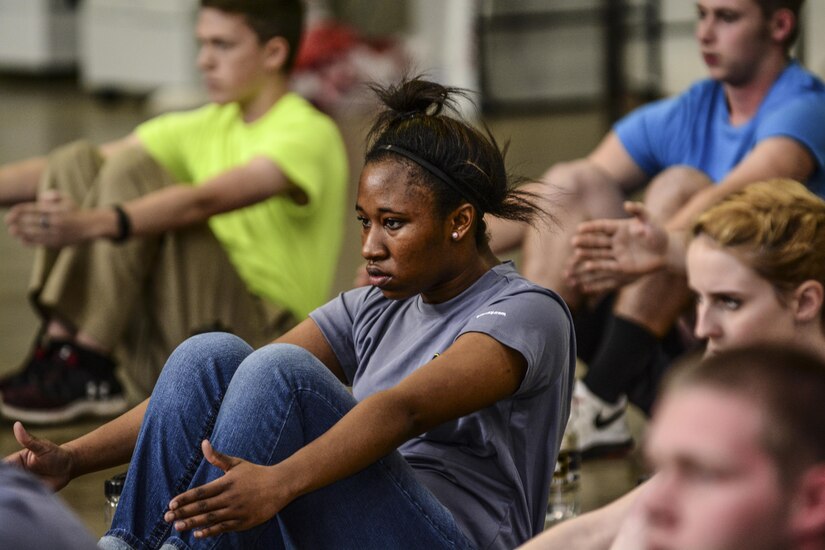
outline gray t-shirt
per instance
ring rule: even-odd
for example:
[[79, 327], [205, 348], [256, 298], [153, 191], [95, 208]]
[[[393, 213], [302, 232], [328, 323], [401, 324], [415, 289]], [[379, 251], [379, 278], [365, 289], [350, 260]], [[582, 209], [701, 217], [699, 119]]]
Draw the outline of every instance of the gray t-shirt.
[[16, 467], [0, 462], [0, 549], [31, 550], [50, 548], [70, 550], [95, 550], [97, 547], [91, 535], [64, 503], [31, 474]]
[[416, 472], [417, 477], [453, 514], [460, 526], [479, 548], [513, 548], [543, 529], [549, 486], [561, 438], [568, 417], [576, 356], [572, 319], [564, 303], [556, 294], [522, 278], [509, 262], [494, 267], [460, 295], [442, 304], [427, 304], [418, 296], [404, 300], [387, 300], [376, 287], [366, 287], [348, 291], [311, 314], [335, 353], [358, 400], [391, 387], [444, 351], [462, 334], [469, 332], [482, 332], [525, 356], [528, 368], [522, 383], [514, 395], [487, 408], [446, 423], [403, 444], [399, 450]]

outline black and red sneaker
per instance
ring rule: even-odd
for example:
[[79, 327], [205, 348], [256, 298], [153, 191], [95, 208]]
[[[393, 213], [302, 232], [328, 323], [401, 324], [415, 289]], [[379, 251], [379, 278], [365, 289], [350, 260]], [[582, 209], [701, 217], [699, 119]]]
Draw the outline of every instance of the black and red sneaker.
[[25, 362], [23, 369], [14, 373], [8, 375], [0, 379], [0, 394], [9, 388], [28, 383], [41, 375], [50, 366], [52, 355], [55, 349], [55, 342], [45, 344], [38, 341], [34, 346], [28, 358]]
[[114, 374], [115, 364], [110, 358], [72, 343], [64, 343], [54, 346], [46, 365], [38, 370], [36, 374], [3, 390], [0, 412], [5, 418], [35, 424], [52, 424], [69, 422], [83, 416], [109, 417], [125, 411], [128, 406], [122, 387]]

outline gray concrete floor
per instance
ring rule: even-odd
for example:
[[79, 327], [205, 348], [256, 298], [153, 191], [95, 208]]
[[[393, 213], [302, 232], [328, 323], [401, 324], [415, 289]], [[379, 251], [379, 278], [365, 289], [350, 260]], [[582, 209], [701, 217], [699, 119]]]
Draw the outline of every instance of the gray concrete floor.
[[[43, 153], [56, 146], [79, 137], [99, 142], [126, 135], [136, 124], [150, 116], [139, 100], [127, 99], [112, 103], [103, 102], [79, 91], [71, 78], [40, 78], [0, 76], [0, 163]], [[581, 156], [596, 144], [607, 126], [602, 112], [594, 111], [491, 118], [487, 121], [499, 142], [511, 141], [508, 159], [510, 168], [529, 177], [538, 177], [552, 162]], [[18, 369], [27, 354], [37, 328], [37, 321], [27, 304], [25, 293], [32, 254], [30, 250], [13, 241], [2, 228], [0, 232], [0, 375]], [[582, 509], [588, 510], [613, 499], [634, 485], [640, 471], [636, 455], [627, 458], [586, 462], [583, 469], [581, 497]], [[103, 517], [103, 481], [123, 468], [80, 477], [59, 494], [82, 519], [93, 534], [100, 536], [106, 528]], [[356, 268], [360, 264], [357, 228], [354, 219], [347, 227], [345, 244], [335, 285], [335, 293], [349, 287]], [[338, 117], [351, 153], [353, 195], [362, 152], [361, 140], [365, 127], [364, 117], [350, 113]], [[85, 433], [98, 425], [98, 421], [84, 421], [62, 427], [32, 428], [33, 433], [60, 443]], [[9, 423], [0, 422], [0, 457], [18, 449]], [[643, 430], [643, 419], [631, 413], [632, 428], [637, 435]], [[130, 398], [135, 402], [142, 397], [133, 393]]]

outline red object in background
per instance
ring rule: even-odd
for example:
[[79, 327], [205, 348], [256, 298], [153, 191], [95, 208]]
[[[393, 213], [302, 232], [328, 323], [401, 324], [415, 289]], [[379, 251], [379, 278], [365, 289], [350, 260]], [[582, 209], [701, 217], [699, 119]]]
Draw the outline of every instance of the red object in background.
[[343, 105], [351, 106], [364, 101], [366, 88], [360, 85], [366, 82], [393, 81], [402, 71], [406, 63], [406, 57], [398, 41], [390, 38], [369, 39], [362, 36], [353, 28], [332, 20], [326, 20], [311, 25], [306, 31], [297, 56], [292, 74], [293, 89], [305, 97], [322, 110], [331, 113]]
[[324, 22], [309, 28], [305, 34], [295, 61], [295, 70], [309, 70], [320, 67], [344, 55], [362, 41], [356, 32], [350, 28], [335, 22]]

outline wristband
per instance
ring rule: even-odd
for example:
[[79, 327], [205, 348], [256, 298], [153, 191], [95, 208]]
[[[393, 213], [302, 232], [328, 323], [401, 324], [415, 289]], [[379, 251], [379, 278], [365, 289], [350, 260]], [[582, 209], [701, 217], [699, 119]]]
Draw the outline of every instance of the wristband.
[[116, 243], [122, 243], [130, 237], [132, 232], [131, 220], [120, 204], [114, 204], [112, 207], [116, 214], [118, 231], [117, 235], [110, 240]]

